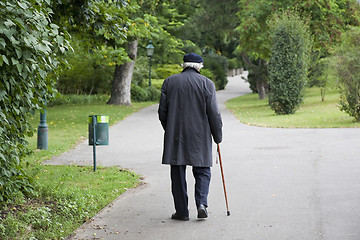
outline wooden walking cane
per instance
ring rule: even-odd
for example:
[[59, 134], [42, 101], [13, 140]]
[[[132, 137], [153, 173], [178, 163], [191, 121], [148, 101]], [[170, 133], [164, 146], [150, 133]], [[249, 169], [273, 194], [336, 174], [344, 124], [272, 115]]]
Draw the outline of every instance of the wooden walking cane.
[[227, 211], [227, 216], [230, 216], [230, 212], [229, 210], [227, 196], [225, 184], [223, 169], [221, 155], [220, 151], [220, 147], [218, 143], [217, 145], [217, 150], [219, 158], [220, 164], [221, 173], [222, 177], [223, 186], [225, 198]]

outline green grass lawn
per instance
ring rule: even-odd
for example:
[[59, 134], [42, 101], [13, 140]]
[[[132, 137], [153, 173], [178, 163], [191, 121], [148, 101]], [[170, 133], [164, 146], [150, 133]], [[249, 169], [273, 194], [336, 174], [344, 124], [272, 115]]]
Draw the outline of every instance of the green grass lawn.
[[[150, 102], [143, 103], [135, 103], [131, 106], [124, 106], [106, 105], [102, 103], [92, 104], [70, 104], [60, 105], [48, 108], [47, 112], [48, 138], [48, 151], [40, 151], [36, 150], [37, 146], [37, 133], [35, 130], [33, 137], [28, 139], [29, 141], [29, 148], [35, 151], [29, 158], [30, 162], [38, 161], [42, 162], [44, 160], [63, 153], [75, 145], [82, 140], [88, 138], [88, 115], [109, 115], [109, 126], [119, 121], [142, 108], [154, 104]], [[31, 124], [36, 130], [40, 120], [40, 111], [31, 118]]]
[[227, 102], [226, 105], [235, 115], [243, 123], [250, 125], [266, 127], [299, 128], [343, 128], [360, 127], [360, 122], [356, 122], [354, 118], [339, 110], [338, 105], [339, 99], [339, 95], [337, 91], [333, 90], [326, 93], [325, 101], [321, 102], [320, 92], [320, 88], [310, 88], [305, 90], [304, 104], [292, 115], [276, 115], [268, 104], [268, 100], [259, 100], [257, 94], [250, 94], [238, 97]]
[[[61, 239], [67, 236], [129, 188], [139, 185], [139, 176], [129, 171], [115, 167], [108, 168], [100, 167], [94, 173], [92, 166], [81, 167], [77, 166], [53, 166], [40, 164], [45, 160], [69, 150], [80, 141], [88, 137], [88, 115], [108, 115], [110, 119], [110, 126], [140, 109], [154, 103], [148, 102], [146, 103], [133, 103], [132, 107], [124, 106], [113, 106], [102, 103], [94, 104], [68, 104], [49, 107], [47, 111], [47, 122], [49, 131], [48, 150], [37, 150], [37, 133], [35, 132], [33, 137], [29, 138], [29, 146], [34, 152], [24, 163], [26, 172], [32, 177], [34, 188], [33, 194], [26, 196], [21, 195], [15, 196], [12, 202], [6, 206], [3, 206], [0, 212], [0, 239]], [[39, 111], [31, 120], [32, 127], [36, 128], [39, 123]]]
[[94, 173], [91, 167], [65, 166], [38, 166], [36, 175], [35, 194], [16, 203], [10, 204], [1, 212], [0, 227], [0, 239], [62, 239], [70, 234], [116, 198], [130, 188], [134, 187], [139, 183], [137, 175], [129, 171], [121, 169], [117, 167], [107, 168], [99, 168]]

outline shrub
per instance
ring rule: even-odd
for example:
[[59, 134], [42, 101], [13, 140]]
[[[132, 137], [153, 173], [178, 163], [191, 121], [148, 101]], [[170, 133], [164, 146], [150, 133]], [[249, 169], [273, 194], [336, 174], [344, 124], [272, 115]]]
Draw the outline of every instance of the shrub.
[[58, 31], [59, 27], [51, 22], [50, 14], [52, 13], [47, 4], [50, 1], [40, 0], [35, 1], [19, 0], [0, 1], [0, 90], [0, 178], [0, 203], [3, 203], [19, 192], [28, 193], [32, 191], [32, 181], [22, 168], [21, 162], [29, 153], [25, 138], [32, 135], [33, 131], [28, 120], [32, 112], [44, 106], [44, 100], [48, 100], [54, 97], [56, 91], [54, 85], [62, 66], [60, 55], [69, 47], [68, 42], [63, 34]]
[[176, 64], [166, 64], [156, 68], [155, 69], [154, 71], [157, 76], [157, 78], [161, 79], [165, 79], [170, 76], [176, 74], [181, 73], [182, 69], [182, 68], [180, 65]]
[[161, 90], [162, 85], [164, 81], [164, 79], [152, 79], [151, 81], [151, 85], [155, 87], [157, 89]]
[[146, 101], [147, 97], [147, 91], [141, 87], [135, 84], [132, 84], [131, 87], [131, 100], [135, 102], [142, 102]]
[[208, 78], [212, 80], [214, 79], [214, 75], [213, 74], [209, 69], [204, 69], [204, 68], [200, 70], [200, 73]]
[[204, 68], [209, 70], [212, 72], [213, 76], [212, 80], [214, 81], [217, 89], [220, 90], [224, 89], [227, 83], [227, 79], [228, 61], [226, 57], [216, 54], [208, 54], [204, 56]]
[[336, 63], [332, 65], [335, 66], [335, 74], [339, 82], [340, 96], [340, 110], [347, 113], [358, 121], [360, 121], [360, 66], [359, 62], [360, 56], [360, 28], [356, 27], [346, 32], [343, 36], [343, 40], [341, 45], [336, 49], [335, 54], [335, 59]]
[[310, 37], [308, 29], [297, 14], [292, 12], [287, 12], [275, 19], [273, 23], [272, 36], [273, 44], [271, 50], [271, 58], [269, 67], [270, 79], [270, 105], [276, 114], [293, 114], [297, 110], [301, 103], [303, 98], [303, 89], [306, 83], [306, 79], [309, 59], [309, 52], [311, 44]]
[[228, 68], [230, 69], [234, 69], [241, 68], [242, 66], [242, 61], [239, 61], [238, 58], [232, 58], [231, 60], [230, 58], [228, 62], [229, 64]]
[[49, 107], [58, 105], [69, 104], [82, 104], [89, 103], [87, 104], [94, 103], [104, 103], [104, 104], [109, 100], [110, 96], [110, 95], [101, 94], [93, 95], [76, 95], [72, 94], [68, 95], [64, 95], [58, 94], [58, 96], [53, 100], [46, 105]]
[[115, 66], [105, 65], [100, 64], [99, 58], [104, 56], [99, 56], [98, 54], [90, 53], [88, 49], [79, 43], [75, 36], [72, 41], [72, 45], [75, 52], [67, 54], [66, 58], [68, 62], [70, 67], [61, 73], [56, 85], [56, 89], [63, 94], [105, 94], [103, 93], [110, 94], [111, 89], [111, 85], [114, 73]]
[[159, 101], [160, 97], [161, 91], [154, 86], [148, 86], [144, 88], [141, 87], [135, 84], [132, 84], [131, 91], [131, 97], [132, 101], [136, 102], [155, 101]]
[[157, 101], [157, 103], [160, 99], [161, 91], [154, 86], [152, 85], [153, 86], [148, 86], [146, 89], [147, 93], [147, 97], [146, 101]]

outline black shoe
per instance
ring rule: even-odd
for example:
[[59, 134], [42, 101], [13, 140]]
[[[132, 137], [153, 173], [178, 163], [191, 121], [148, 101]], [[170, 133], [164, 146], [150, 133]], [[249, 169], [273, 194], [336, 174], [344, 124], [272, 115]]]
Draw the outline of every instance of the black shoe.
[[183, 216], [177, 213], [177, 212], [173, 214], [172, 213], [171, 219], [185, 221], [189, 221], [189, 217], [185, 216]]
[[198, 210], [198, 216], [196, 217], [201, 218], [206, 218], [208, 217], [208, 213], [205, 206], [202, 204], [200, 204], [197, 210]]

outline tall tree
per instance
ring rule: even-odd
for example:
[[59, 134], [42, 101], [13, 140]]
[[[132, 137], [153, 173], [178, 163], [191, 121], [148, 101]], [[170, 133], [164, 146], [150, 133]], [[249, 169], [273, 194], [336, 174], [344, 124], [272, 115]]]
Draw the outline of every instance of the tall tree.
[[[59, 0], [54, 3], [57, 10], [55, 16], [57, 21], [64, 23], [66, 30], [71, 34], [79, 34], [90, 43], [91, 50], [104, 56], [103, 63], [107, 63], [115, 65], [111, 96], [107, 104], [112, 104], [131, 105], [130, 93], [132, 76], [137, 54], [139, 41], [146, 39], [158, 39], [162, 38], [167, 40], [161, 42], [168, 43], [166, 48], [172, 52], [179, 52], [173, 49], [179, 49], [182, 43], [178, 41], [172, 34], [167, 31], [169, 22], [159, 23], [157, 17], [161, 9], [169, 9], [173, 12], [176, 1], [170, 0], [115, 0], [111, 1], [105, 0], [84, 0], [80, 1], [70, 0]], [[170, 18], [174, 15], [170, 13]], [[165, 54], [169, 55], [169, 51]]]
[[128, 59], [121, 64], [116, 64], [115, 69], [111, 92], [111, 96], [107, 104], [120, 105], [131, 105], [131, 82], [138, 50], [138, 44], [139, 38], [145, 38], [150, 37], [150, 28], [157, 24], [157, 19], [146, 12], [152, 9], [151, 4], [157, 5], [159, 1], [155, 0], [145, 2], [141, 0], [137, 1], [132, 0], [132, 4], [136, 5], [136, 10], [130, 15], [128, 20], [131, 24], [127, 26], [129, 28], [127, 41], [123, 44], [121, 46], [126, 50]]
[[[178, 13], [177, 6], [179, 6], [179, 2], [172, 0], [149, 0], [145, 1], [141, 0], [136, 0], [139, 7], [135, 13], [132, 16], [133, 24], [143, 20], [144, 16], [148, 16], [148, 20], [145, 25], [148, 28], [141, 28], [143, 25], [137, 25], [139, 30], [132, 32], [126, 48], [131, 61], [126, 62], [115, 71], [114, 79], [111, 98], [107, 104], [131, 104], [130, 95], [131, 80], [136, 59], [139, 40], [152, 39], [157, 46], [157, 59], [161, 59], [159, 56], [170, 60], [169, 54], [174, 59], [178, 59], [180, 53], [182, 53], [180, 49], [183, 45], [182, 41], [175, 36], [175, 33], [178, 27], [182, 25], [183, 16]], [[128, 100], [125, 102], [117, 101], [120, 99], [124, 99], [125, 96]], [[127, 90], [123, 92], [125, 85]], [[119, 76], [116, 79], [115, 75]]]
[[[239, 24], [236, 29], [239, 34], [239, 45], [237, 48], [237, 54], [242, 56], [254, 72], [265, 72], [262, 66], [266, 66], [270, 58], [270, 48], [271, 44], [269, 34], [269, 27], [267, 23], [271, 18], [273, 14], [279, 11], [289, 9], [294, 9], [298, 11], [302, 17], [308, 21], [310, 25], [310, 31], [314, 37], [314, 43], [315, 49], [320, 50], [327, 54], [329, 50], [333, 46], [340, 41], [341, 33], [346, 29], [348, 25], [359, 25], [359, 3], [355, 0], [331, 0], [317, 1], [307, 0], [303, 1], [297, 0], [277, 0], [271, 1], [261, 0], [257, 1], [239, 0], [239, 5], [240, 9], [238, 13]], [[267, 84], [261, 79], [255, 80], [261, 84]]]
[[59, 0], [53, 2], [56, 14], [53, 19], [64, 27], [71, 35], [76, 34], [81, 36], [85, 39], [84, 43], [90, 47], [90, 50], [96, 54], [103, 56], [102, 63], [115, 65], [115, 68], [112, 91], [112, 95], [108, 103], [113, 104], [131, 105], [130, 94], [130, 88], [132, 71], [137, 50], [137, 39], [140, 37], [145, 37], [149, 36], [150, 30], [154, 24], [150, 24], [150, 22], [156, 22], [157, 19], [147, 14], [141, 14], [141, 9], [139, 3], [144, 1], [126, 0], [115, 0], [111, 1], [107, 0], [84, 0], [80, 1], [74, 0]]
[[233, 57], [233, 52], [236, 46], [236, 38], [234, 30], [238, 23], [238, 20], [236, 14], [239, 10], [237, 0], [225, 0], [221, 1], [213, 0], [197, 0], [192, 2], [192, 12], [189, 18], [185, 23], [183, 29], [183, 34], [182, 39], [186, 40], [190, 40], [200, 47], [204, 51], [214, 51], [218, 53], [229, 57]]
[[137, 54], [138, 42], [136, 38], [127, 43], [127, 47], [128, 57], [130, 60], [120, 65], [116, 63], [115, 69], [111, 92], [111, 96], [107, 104], [120, 105], [131, 105], [131, 82], [135, 64]]
[[[170, 0], [167, 1], [163, 1], [163, 3], [158, 5], [151, 14], [156, 16], [158, 21], [158, 25], [156, 28], [158, 31], [152, 34], [152, 35], [156, 49], [153, 57], [154, 61], [159, 64], [163, 64], [172, 63], [177, 64], [182, 61], [182, 58], [184, 54], [183, 49], [185, 40], [181, 39], [184, 34], [183, 29], [185, 22], [189, 17], [193, 13], [194, 9], [192, 4], [193, 0], [184, 0], [182, 1]], [[144, 45], [148, 43], [145, 41]]]
[[238, 14], [239, 20], [239, 24], [236, 29], [239, 34], [239, 44], [235, 52], [242, 57], [249, 70], [248, 81], [254, 82], [260, 99], [264, 99], [266, 96], [266, 90], [268, 87], [268, 72], [267, 67], [270, 56], [270, 34], [267, 22], [272, 14], [276, 9], [281, 7], [281, 1], [269, 1], [263, 0], [254, 2], [245, 0], [239, 0], [239, 6], [240, 8]]

